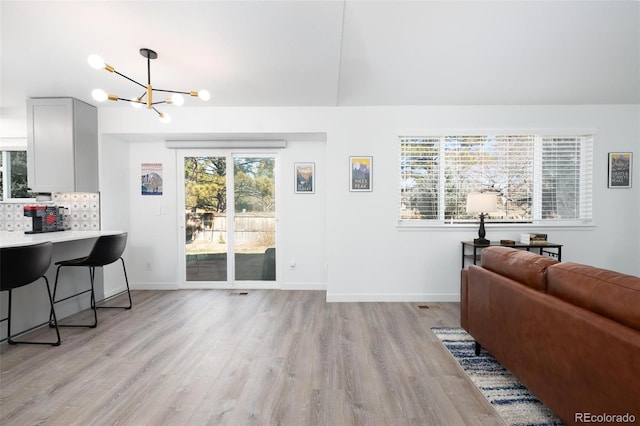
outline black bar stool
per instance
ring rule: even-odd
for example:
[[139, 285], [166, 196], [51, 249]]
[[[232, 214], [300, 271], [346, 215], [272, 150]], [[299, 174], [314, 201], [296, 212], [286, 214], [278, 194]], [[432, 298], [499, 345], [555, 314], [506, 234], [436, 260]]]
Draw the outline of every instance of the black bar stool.
[[[126, 247], [127, 237], [127, 233], [120, 234], [100, 236], [96, 241], [89, 255], [85, 257], [56, 262], [57, 267], [53, 296], [53, 303], [56, 304], [74, 297], [90, 292], [91, 296], [91, 308], [94, 313], [94, 320], [93, 324], [60, 324], [59, 327], [86, 327], [95, 328], [98, 322], [97, 313], [97, 308], [108, 308], [131, 309], [132, 302], [124, 260], [121, 257]], [[97, 306], [95, 298], [94, 286], [95, 272], [95, 267], [102, 267], [111, 264], [119, 259], [122, 263], [126, 286], [127, 289], [101, 301], [104, 302], [112, 298], [127, 292], [129, 301], [128, 306]], [[59, 275], [61, 267], [88, 267], [90, 275], [90, 288], [59, 300], [55, 300], [57, 289]]]
[[[55, 315], [53, 299], [48, 280], [45, 274], [51, 265], [52, 245], [51, 241], [32, 245], [15, 247], [7, 247], [0, 249], [0, 285], [1, 291], [8, 291], [8, 316], [0, 321], [7, 321], [7, 340], [9, 344], [27, 343], [32, 344], [45, 344], [57, 346], [61, 343], [57, 320]], [[36, 282], [40, 278], [44, 278], [51, 308], [49, 324], [56, 329], [57, 341], [53, 342], [33, 341], [17, 341], [12, 338], [23, 334], [47, 323], [45, 322], [29, 329], [12, 335], [11, 328], [12, 290]]]

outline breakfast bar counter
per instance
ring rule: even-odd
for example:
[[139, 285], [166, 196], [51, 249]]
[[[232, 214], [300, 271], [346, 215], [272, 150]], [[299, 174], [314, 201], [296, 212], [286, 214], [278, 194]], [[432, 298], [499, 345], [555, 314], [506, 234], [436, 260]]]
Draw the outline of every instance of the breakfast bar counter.
[[76, 231], [67, 230], [63, 231], [38, 233], [36, 234], [26, 234], [22, 232], [12, 231], [0, 231], [0, 248], [22, 246], [51, 241], [54, 244], [58, 243], [97, 238], [103, 235], [111, 235], [120, 233], [124, 231]]
[[[0, 231], [0, 248], [25, 246], [49, 241], [53, 243], [51, 266], [46, 275], [52, 287], [55, 280], [56, 268], [55, 263], [60, 261], [83, 257], [87, 256], [100, 236], [118, 234], [124, 231], [111, 230], [81, 231], [67, 230], [63, 231], [28, 234], [16, 231]], [[22, 287], [13, 291], [12, 333], [27, 330], [48, 320], [50, 309], [49, 302], [44, 291], [37, 286], [44, 286], [44, 281]], [[90, 288], [90, 275], [87, 268], [65, 268], [61, 275], [58, 293], [60, 298]], [[90, 307], [90, 297], [76, 297], [56, 305], [56, 314], [59, 320], [86, 309]], [[102, 268], [97, 268], [95, 272], [95, 293], [98, 301], [104, 298], [104, 281]], [[7, 292], [1, 292], [0, 297], [0, 304], [4, 314], [7, 301]], [[6, 338], [6, 326], [1, 326], [0, 331], [0, 339]]]

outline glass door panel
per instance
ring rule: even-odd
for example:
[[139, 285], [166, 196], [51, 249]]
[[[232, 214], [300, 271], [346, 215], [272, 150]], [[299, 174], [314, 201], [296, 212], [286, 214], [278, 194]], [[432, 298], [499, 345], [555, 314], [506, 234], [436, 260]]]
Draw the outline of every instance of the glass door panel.
[[221, 150], [205, 151], [185, 151], [178, 158], [179, 167], [183, 167], [183, 182], [179, 186], [180, 197], [184, 200], [184, 234], [185, 245], [181, 252], [184, 281], [182, 285], [188, 288], [232, 288], [236, 286], [247, 288], [271, 288], [276, 282], [276, 251], [275, 178], [276, 156], [272, 154], [237, 154]]
[[227, 161], [226, 156], [209, 157], [205, 156], [184, 157], [185, 238], [186, 281], [227, 281], [229, 277], [227, 264], [228, 260], [227, 255], [229, 251], [227, 236]]
[[276, 226], [275, 207], [275, 179], [274, 175], [275, 161], [274, 157], [242, 156], [234, 156], [234, 232], [233, 236], [234, 246], [234, 269], [236, 281], [276, 281], [275, 245]]

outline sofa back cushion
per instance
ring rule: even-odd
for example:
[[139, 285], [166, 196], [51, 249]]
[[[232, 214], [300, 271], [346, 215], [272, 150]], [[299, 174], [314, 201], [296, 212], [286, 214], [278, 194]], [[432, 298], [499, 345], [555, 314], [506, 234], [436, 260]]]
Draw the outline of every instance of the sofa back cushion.
[[539, 291], [546, 291], [547, 287], [546, 280], [546, 269], [550, 266], [559, 263], [555, 259], [530, 252], [502, 246], [492, 246], [483, 249], [481, 259], [482, 267], [509, 278], [524, 284]]
[[549, 294], [604, 316], [640, 331], [640, 277], [633, 276], [585, 265], [568, 262], [562, 262], [547, 269], [547, 290]]

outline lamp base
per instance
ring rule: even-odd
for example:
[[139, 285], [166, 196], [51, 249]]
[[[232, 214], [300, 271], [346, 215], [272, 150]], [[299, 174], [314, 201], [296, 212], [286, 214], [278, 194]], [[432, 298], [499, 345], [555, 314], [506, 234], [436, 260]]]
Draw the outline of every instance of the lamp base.
[[474, 244], [479, 245], [490, 245], [490, 240], [488, 240], [484, 238], [478, 238], [474, 239]]

